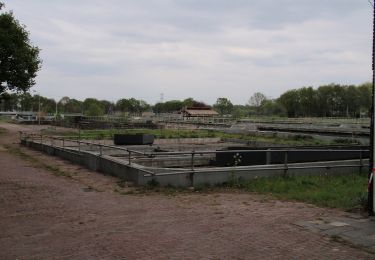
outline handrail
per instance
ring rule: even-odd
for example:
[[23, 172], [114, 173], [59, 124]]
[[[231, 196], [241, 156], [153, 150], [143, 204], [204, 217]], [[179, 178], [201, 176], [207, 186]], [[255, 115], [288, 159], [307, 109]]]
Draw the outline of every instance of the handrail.
[[[108, 148], [130, 152], [136, 154], [152, 157], [164, 155], [174, 155], [197, 154], [207, 154], [230, 153], [238, 153], [273, 152], [307, 152], [305, 151], [312, 152], [368, 152], [370, 149], [290, 149], [292, 148], [284, 149], [275, 148], [261, 149], [255, 149], [233, 150], [217, 150], [213, 151], [199, 150], [186, 151], [166, 152], [144, 152], [131, 149], [124, 147], [120, 147], [116, 146], [97, 143], [85, 141], [71, 139], [67, 139], [60, 137], [54, 137], [48, 136], [48, 138], [58, 140], [65, 140], [63, 141], [73, 142], [90, 145], [100, 146]], [[28, 135], [43, 136], [43, 137], [46, 135], [34, 134], [30, 134]]]
[[[182, 169], [172, 172], [156, 173], [137, 166], [137, 164], [131, 167], [145, 173], [144, 177], [183, 174], [192, 174], [204, 172], [207, 173], [227, 171], [235, 167], [235, 171], [245, 171], [268, 170], [284, 170], [286, 173], [288, 170], [299, 169], [308, 169], [325, 168], [327, 169], [341, 167], [359, 167], [361, 172], [362, 167], [367, 166], [367, 164], [363, 164], [363, 153], [370, 151], [367, 149], [290, 149], [292, 148], [286, 149], [272, 148], [256, 150], [228, 150], [206, 151], [187, 151], [165, 152], [144, 152], [131, 149], [125, 147], [121, 147], [79, 140], [70, 139], [66, 139], [62, 137], [55, 137], [46, 135], [31, 133], [27, 133], [20, 131], [20, 138], [26, 140], [30, 137], [39, 137], [42, 144], [45, 143], [46, 137], [52, 140], [60, 140], [63, 141], [63, 147], [73, 147], [71, 146], [65, 146], [64, 143], [69, 142], [77, 143], [79, 152], [81, 152], [81, 144], [99, 146], [99, 156], [102, 156], [102, 148], [108, 148], [127, 152], [129, 157], [129, 167], [132, 163], [132, 154], [144, 156], [151, 158], [158, 156], [173, 155], [191, 155], [191, 167], [188, 169]], [[253, 153], [256, 152], [263, 152], [267, 153], [278, 152], [284, 153], [284, 163], [282, 167], [275, 165], [276, 167], [272, 165], [266, 167], [259, 165], [254, 165], [253, 169], [248, 166], [238, 166], [214, 168], [198, 169], [194, 168], [194, 161], [195, 155], [228, 153]], [[290, 163], [288, 165], [288, 153], [292, 152], [358, 152], [360, 156], [359, 160], [359, 164], [340, 165], [321, 165], [299, 166], [293, 166], [289, 167]], [[52, 141], [50, 145], [55, 146], [54, 142]]]
[[[179, 171], [160, 173], [154, 173], [153, 176], [177, 175], [179, 174], [200, 173], [226, 172], [231, 169], [233, 169], [233, 167], [222, 167], [218, 168], [213, 168], [215, 169], [210, 168], [197, 170], [186, 169], [186, 171]], [[315, 169], [324, 168], [329, 169], [333, 168], [358, 167], [368, 166], [369, 164], [362, 165], [358, 164], [344, 165], [319, 165], [313, 166], [315, 165], [304, 167], [300, 166], [296, 166], [288, 167], [287, 170], [304, 169]], [[261, 166], [257, 167], [255, 167], [259, 165], [253, 165], [254, 168], [247, 168], [250, 166], [242, 166], [242, 168], [238, 166], [236, 167], [235, 171], [248, 171], [269, 170], [285, 170], [286, 168], [284, 167], [270, 167], [273, 166], [267, 167]], [[144, 177], [148, 177], [151, 175], [144, 175]]]

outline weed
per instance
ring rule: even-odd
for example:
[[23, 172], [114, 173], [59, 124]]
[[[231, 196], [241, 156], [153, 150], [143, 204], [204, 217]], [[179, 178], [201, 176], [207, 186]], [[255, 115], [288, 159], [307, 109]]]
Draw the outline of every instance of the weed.
[[6, 148], [9, 153], [31, 163], [32, 163], [33, 166], [44, 169], [52, 173], [57, 176], [72, 177], [70, 173], [66, 172], [58, 167], [47, 164], [37, 158], [23, 152], [20, 148], [12, 147], [8, 145], [3, 146]]
[[241, 187], [247, 191], [268, 194], [272, 194], [272, 196], [279, 199], [294, 200], [306, 202], [325, 207], [340, 208], [347, 210], [352, 210], [360, 208], [363, 208], [366, 203], [366, 190], [367, 176], [363, 175], [353, 174], [352, 175], [334, 176], [300, 176], [269, 178], [262, 178], [241, 183]]
[[160, 186], [158, 181], [155, 179], [153, 179], [149, 181], [148, 180], [147, 184], [149, 188], [156, 188]]
[[0, 127], [0, 135], [7, 133], [7, 130], [3, 128]]

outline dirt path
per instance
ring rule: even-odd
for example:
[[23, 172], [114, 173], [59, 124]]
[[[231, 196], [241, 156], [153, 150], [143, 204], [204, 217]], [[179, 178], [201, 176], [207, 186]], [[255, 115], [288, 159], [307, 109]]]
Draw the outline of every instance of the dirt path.
[[[122, 195], [114, 191], [117, 186], [117, 179], [86, 170], [58, 159], [18, 146], [17, 131], [26, 128], [31, 132], [36, 127], [1, 124], [0, 127], [7, 128], [9, 132], [0, 136], [0, 232], [0, 259], [245, 259], [374, 259], [374, 256], [360, 250], [299, 228], [294, 223], [301, 220], [310, 220], [322, 216], [336, 216], [345, 214], [339, 211], [323, 209], [301, 203], [283, 202], [271, 200], [259, 195], [235, 193], [209, 194], [194, 193], [174, 195], [155, 194]], [[67, 173], [63, 177], [45, 165], [58, 165], [59, 172]]]

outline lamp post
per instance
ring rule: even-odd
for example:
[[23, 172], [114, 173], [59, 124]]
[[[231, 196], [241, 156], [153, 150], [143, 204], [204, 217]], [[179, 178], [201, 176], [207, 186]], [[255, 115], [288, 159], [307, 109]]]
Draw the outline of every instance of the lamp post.
[[40, 97], [40, 93], [35, 90], [33, 90], [34, 93], [38, 95], [38, 123], [40, 126], [41, 122], [40, 118], [41, 108]]
[[58, 112], [58, 105], [59, 101], [56, 100], [55, 105], [55, 120], [57, 120]]
[[371, 216], [375, 215], [375, 200], [374, 196], [375, 184], [374, 180], [375, 168], [374, 161], [375, 163], [375, 134], [374, 127], [375, 119], [374, 121], [375, 111], [375, 6], [372, 2], [373, 10], [373, 34], [372, 67], [372, 105], [371, 110], [370, 140], [370, 157], [368, 181], [368, 211]]
[[38, 123], [40, 126], [41, 122], [41, 118], [40, 120], [41, 116], [41, 107], [40, 98], [40, 94], [38, 94]]

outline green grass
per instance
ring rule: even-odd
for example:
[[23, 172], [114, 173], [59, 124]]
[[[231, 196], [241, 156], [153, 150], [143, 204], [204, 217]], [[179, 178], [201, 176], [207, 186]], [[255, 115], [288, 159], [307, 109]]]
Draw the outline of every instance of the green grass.
[[[296, 136], [288, 138], [284, 138], [275, 136], [263, 136], [252, 134], [233, 134], [212, 130], [207, 130], [165, 129], [130, 129], [126, 130], [110, 129], [104, 130], [81, 130], [81, 139], [91, 140], [112, 139], [114, 135], [119, 133], [128, 134], [136, 134], [140, 133], [145, 134], [153, 134], [158, 139], [185, 138], [213, 138], [215, 137], [223, 139], [239, 139], [249, 141], [263, 142], [276, 144], [299, 145], [318, 145], [327, 144], [327, 142], [318, 140], [312, 137], [300, 136]], [[77, 131], [61, 132], [56, 132], [51, 129], [49, 130], [44, 130], [43, 134], [56, 135], [60, 135], [72, 139], [78, 139], [79, 137]]]
[[11, 121], [11, 117], [9, 116], [0, 116], [0, 123], [3, 122], [10, 122]]
[[367, 178], [366, 174], [363, 175], [355, 174], [350, 175], [334, 176], [323, 175], [325, 176], [309, 176], [287, 177], [261, 178], [248, 181], [229, 180], [228, 183], [218, 186], [202, 185], [193, 189], [181, 188], [169, 186], [165, 187], [150, 183], [146, 186], [137, 188], [129, 193], [128, 192], [123, 194], [158, 193], [173, 196], [180, 194], [190, 193], [231, 192], [235, 191], [256, 193], [266, 195], [265, 200], [274, 199], [290, 201], [296, 201], [313, 204], [320, 207], [337, 208], [349, 211], [366, 211], [367, 203]]
[[31, 163], [35, 167], [44, 169], [48, 171], [57, 176], [72, 177], [70, 173], [67, 172], [56, 166], [50, 165], [42, 161], [37, 158], [23, 152], [20, 148], [16, 147], [12, 147], [8, 145], [4, 145], [5, 149], [11, 154]]
[[5, 129], [0, 127], [0, 135], [3, 134], [4, 134], [8, 131]]
[[275, 198], [286, 200], [294, 200], [314, 204], [318, 206], [334, 208], [340, 208], [346, 210], [363, 209], [366, 203], [367, 193], [367, 175], [351, 174], [353, 175], [337, 176], [308, 176], [288, 177], [266, 178], [262, 178], [230, 185], [232, 187], [234, 186], [249, 192], [253, 192], [270, 195]]

